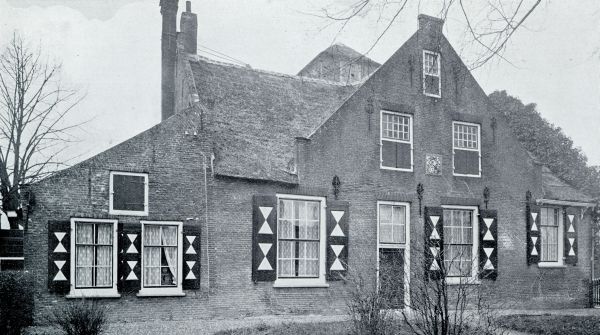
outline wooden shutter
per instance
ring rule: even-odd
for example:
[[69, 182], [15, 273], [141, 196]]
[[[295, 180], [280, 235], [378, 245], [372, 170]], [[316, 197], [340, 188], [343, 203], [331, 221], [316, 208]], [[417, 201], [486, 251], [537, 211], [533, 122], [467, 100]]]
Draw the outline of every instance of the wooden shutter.
[[188, 225], [184, 224], [183, 227], [183, 281], [182, 288], [188, 290], [196, 290], [200, 288], [200, 255], [201, 251], [200, 246], [200, 240], [201, 227], [198, 225]]
[[118, 258], [119, 256], [118, 273], [119, 283], [118, 288], [120, 292], [127, 293], [131, 293], [138, 292], [141, 287], [141, 238], [141, 223], [135, 223], [123, 224], [119, 223], [119, 237]]
[[48, 221], [48, 291], [56, 293], [68, 293], [70, 289], [70, 256], [71, 234], [71, 225], [70, 221]]
[[454, 173], [461, 174], [474, 175], [478, 175], [480, 170], [479, 163], [479, 152], [476, 151], [472, 151], [456, 149], [454, 151]]
[[252, 255], [252, 279], [254, 282], [265, 281], [274, 281], [276, 277], [277, 231], [277, 199], [275, 195], [254, 195], [252, 209], [253, 216], [252, 221], [253, 228]]
[[424, 253], [425, 263], [424, 261], [426, 279], [441, 279], [443, 275], [442, 271], [443, 253], [443, 208], [439, 207], [425, 207], [424, 214], [425, 214], [424, 241]]
[[535, 264], [539, 263], [540, 259], [541, 246], [540, 233], [540, 221], [541, 223], [540, 206], [530, 203], [526, 204], [526, 221], [527, 243], [527, 264]]
[[574, 207], [566, 207], [564, 213], [564, 225], [563, 223], [564, 231], [564, 258], [566, 264], [576, 265], [578, 256], [578, 243], [577, 239], [578, 223], [578, 215], [579, 210]]
[[497, 240], [498, 235], [497, 230], [498, 219], [496, 210], [489, 210], [480, 210], [479, 219], [479, 277], [482, 279], [496, 280], [497, 276], [498, 257]]
[[349, 225], [349, 203], [345, 201], [337, 201], [331, 200], [327, 202], [327, 241], [326, 262], [327, 280], [332, 280], [330, 281], [345, 279], [348, 267], [348, 247]]

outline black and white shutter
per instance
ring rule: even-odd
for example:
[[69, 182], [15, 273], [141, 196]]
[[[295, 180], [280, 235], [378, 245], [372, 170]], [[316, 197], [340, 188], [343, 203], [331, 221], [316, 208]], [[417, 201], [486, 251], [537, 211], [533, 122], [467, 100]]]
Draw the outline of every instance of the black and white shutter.
[[337, 201], [331, 200], [327, 202], [327, 239], [326, 264], [327, 280], [331, 281], [345, 279], [348, 268], [348, 246], [349, 224], [349, 203], [345, 201]]
[[424, 238], [424, 243], [425, 273], [426, 279], [441, 279], [443, 275], [441, 266], [443, 261], [443, 208], [439, 207], [425, 207], [424, 213], [425, 217]]
[[141, 287], [141, 238], [141, 223], [133, 223], [125, 224], [119, 223], [119, 237], [118, 258], [119, 256], [118, 273], [119, 283], [118, 288], [120, 292], [127, 293], [131, 293], [138, 292]]
[[183, 278], [182, 288], [188, 290], [196, 290], [200, 288], [200, 241], [201, 241], [200, 237], [201, 227], [198, 225], [189, 225], [183, 224]]
[[526, 221], [527, 243], [527, 261], [528, 265], [533, 264], [539, 263], [540, 259], [541, 246], [540, 231], [540, 225], [541, 219], [540, 210], [540, 206], [535, 204], [529, 203], [526, 206]]
[[498, 219], [496, 210], [481, 209], [479, 215], [479, 277], [482, 279], [496, 280], [497, 276], [498, 257], [497, 238], [498, 237], [497, 230]]
[[253, 282], [266, 281], [276, 281], [277, 228], [277, 224], [276, 220], [277, 216], [277, 199], [275, 195], [254, 195], [252, 207], [253, 216], [252, 221], [253, 228], [252, 253], [252, 278]]
[[56, 293], [68, 293], [70, 289], [70, 263], [71, 225], [70, 221], [48, 221], [48, 291]]
[[572, 207], [566, 207], [564, 214], [564, 258], [566, 264], [576, 265], [578, 256], [577, 230], [578, 230], [577, 224], [579, 219], [577, 214], [579, 209]]

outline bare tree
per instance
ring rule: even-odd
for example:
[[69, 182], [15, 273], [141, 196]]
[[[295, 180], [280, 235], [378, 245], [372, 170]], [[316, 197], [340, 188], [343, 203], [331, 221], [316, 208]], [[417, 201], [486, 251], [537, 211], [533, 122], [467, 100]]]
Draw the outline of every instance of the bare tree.
[[[471, 70], [480, 67], [492, 59], [497, 57], [506, 61], [503, 55], [509, 41], [519, 29], [523, 27], [524, 23], [540, 5], [541, 0], [491, 0], [487, 1], [451, 0], [439, 0], [440, 11], [438, 15], [441, 19], [446, 20], [451, 12], [453, 18], [462, 22], [465, 27], [466, 36], [475, 46], [479, 47], [474, 58], [468, 64]], [[417, 3], [421, 5], [421, 1], [413, 2], [406, 0], [360, 0], [349, 5], [337, 7], [322, 8], [321, 16], [333, 23], [340, 23], [339, 32], [343, 31], [349, 23], [356, 18], [366, 15], [372, 11], [378, 12], [378, 21], [386, 21], [384, 28], [376, 37], [371, 46], [362, 56], [369, 54], [391, 27], [398, 20], [411, 4]]]
[[66, 144], [73, 139], [69, 135], [69, 130], [79, 125], [77, 124], [66, 125], [65, 116], [81, 101], [82, 97], [77, 90], [66, 89], [61, 85], [60, 74], [61, 67], [44, 60], [41, 51], [31, 49], [16, 31], [0, 57], [0, 194], [2, 198], [2, 209], [5, 211], [18, 209], [20, 189], [22, 185], [37, 181], [63, 164], [55, 158], [66, 148]]

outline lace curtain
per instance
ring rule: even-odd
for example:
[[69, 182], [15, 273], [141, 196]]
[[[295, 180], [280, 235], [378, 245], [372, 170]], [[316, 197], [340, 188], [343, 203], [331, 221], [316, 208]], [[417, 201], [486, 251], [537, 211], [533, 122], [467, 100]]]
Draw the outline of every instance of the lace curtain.
[[[176, 285], [177, 281], [177, 227], [171, 226], [144, 225], [144, 245], [145, 245], [143, 258], [144, 270], [144, 286]], [[172, 277], [172, 282], [163, 283], [162, 277], [163, 267]], [[162, 264], [163, 255], [167, 264]]]
[[[76, 287], [103, 287], [112, 286], [112, 270], [113, 266], [112, 251], [113, 236], [111, 224], [77, 223], [76, 228]], [[94, 230], [96, 230], [96, 234], [94, 236]]]

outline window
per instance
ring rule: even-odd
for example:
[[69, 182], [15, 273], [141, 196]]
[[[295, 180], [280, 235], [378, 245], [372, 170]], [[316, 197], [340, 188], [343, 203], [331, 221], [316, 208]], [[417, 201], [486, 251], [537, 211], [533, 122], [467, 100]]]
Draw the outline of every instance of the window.
[[443, 225], [444, 237], [443, 253], [444, 265], [447, 277], [451, 282], [453, 278], [462, 278], [475, 279], [477, 275], [478, 244], [477, 207], [472, 207], [444, 206], [443, 217], [444, 221]]
[[277, 279], [275, 286], [293, 281], [297, 283], [319, 284], [325, 284], [325, 213], [324, 198], [312, 197], [278, 195], [277, 238]]
[[453, 156], [454, 176], [460, 176], [481, 177], [481, 155], [480, 132], [480, 126], [476, 124], [454, 121], [453, 124]]
[[440, 58], [440, 54], [435, 52], [424, 50], [423, 53], [423, 93], [427, 96], [441, 98], [441, 75]]
[[562, 259], [563, 249], [562, 240], [563, 242], [561, 220], [562, 214], [558, 208], [546, 207], [542, 207], [540, 210], [541, 219], [540, 220], [540, 226], [541, 250], [540, 261], [548, 264], [554, 263], [554, 265], [562, 265], [563, 261]]
[[[410, 253], [409, 249], [410, 243], [407, 243], [410, 234], [409, 225], [409, 220], [410, 216], [408, 203], [381, 201], [377, 203], [378, 209], [378, 268], [378, 274], [377, 278], [378, 288], [383, 297], [394, 297], [385, 301], [388, 308], [401, 308], [409, 302], [408, 277], [410, 270], [409, 258]], [[405, 299], [397, 299], [402, 296]]]
[[413, 167], [413, 159], [412, 154], [413, 148], [412, 144], [413, 140], [412, 133], [412, 115], [388, 111], [381, 111], [380, 115], [381, 119], [380, 154], [381, 168], [404, 171], [412, 171]]
[[148, 215], [148, 175], [144, 173], [120, 172], [110, 172], [110, 202], [109, 214], [126, 215], [133, 215], [144, 216]]
[[180, 222], [142, 221], [142, 287], [140, 291], [140, 295], [161, 295], [182, 294], [182, 235], [182, 223]]
[[71, 273], [71, 283], [74, 283], [69, 296], [73, 297], [88, 296], [118, 296], [116, 291], [117, 269], [117, 252], [115, 242], [117, 239], [117, 220], [83, 219], [71, 219], [71, 228], [73, 232], [71, 244], [71, 262], [72, 266]]

